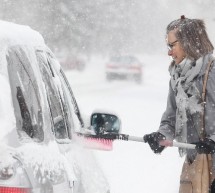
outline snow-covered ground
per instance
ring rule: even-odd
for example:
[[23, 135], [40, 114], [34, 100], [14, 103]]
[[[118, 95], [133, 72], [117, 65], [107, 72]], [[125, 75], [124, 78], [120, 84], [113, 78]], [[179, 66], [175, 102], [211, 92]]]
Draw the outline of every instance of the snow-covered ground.
[[[82, 113], [89, 115], [94, 109], [104, 109], [117, 113], [121, 119], [122, 123], [122, 132], [134, 136], [140, 136], [157, 130], [161, 117], [166, 105], [166, 99], [168, 92], [168, 82], [169, 80], [168, 67], [170, 60], [166, 55], [139, 56], [144, 64], [144, 76], [142, 85], [138, 85], [134, 82], [128, 81], [119, 81], [107, 82], [105, 79], [105, 67], [104, 69], [105, 60], [97, 57], [91, 59], [84, 72], [71, 71], [67, 71], [66, 74], [70, 82]], [[152, 152], [147, 144], [139, 142], [125, 141], [114, 141], [113, 147], [113, 151], [105, 151], [95, 150], [94, 152], [98, 159], [99, 163], [106, 175], [111, 187], [111, 193], [172, 193], [178, 191], [180, 172], [184, 158], [180, 158], [177, 149], [173, 147], [164, 150], [161, 155], [156, 155]]]

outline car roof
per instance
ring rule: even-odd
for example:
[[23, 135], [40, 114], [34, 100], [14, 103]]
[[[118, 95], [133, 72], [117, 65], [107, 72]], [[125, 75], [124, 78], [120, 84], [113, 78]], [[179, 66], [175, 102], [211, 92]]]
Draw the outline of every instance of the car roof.
[[0, 20], [0, 43], [1, 49], [5, 47], [16, 45], [29, 45], [40, 46], [45, 44], [44, 41], [44, 40], [40, 33], [30, 28], [29, 26], [21, 25], [5, 21]]
[[4, 75], [7, 70], [6, 67], [7, 62], [6, 61], [6, 57], [10, 48], [14, 46], [22, 47], [22, 48], [26, 47], [30, 48], [37, 47], [46, 47], [44, 40], [41, 34], [28, 26], [16, 24], [11, 22], [0, 20], [0, 69], [0, 74], [3, 73]]

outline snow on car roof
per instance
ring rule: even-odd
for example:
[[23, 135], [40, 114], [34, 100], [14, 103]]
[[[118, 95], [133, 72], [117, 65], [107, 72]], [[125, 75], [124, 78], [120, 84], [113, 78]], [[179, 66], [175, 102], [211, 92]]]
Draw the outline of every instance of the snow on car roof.
[[28, 26], [21, 25], [5, 21], [0, 20], [0, 45], [5, 47], [10, 45], [10, 46], [18, 44], [44, 45], [44, 40], [40, 33], [32, 29]]

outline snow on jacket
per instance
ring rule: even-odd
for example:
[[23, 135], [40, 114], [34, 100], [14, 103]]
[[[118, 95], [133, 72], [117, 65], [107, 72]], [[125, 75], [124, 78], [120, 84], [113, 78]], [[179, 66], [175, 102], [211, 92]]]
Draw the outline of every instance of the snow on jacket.
[[[176, 137], [176, 123], [178, 118], [179, 118], [176, 112], [177, 111], [176, 98], [176, 94], [170, 80], [169, 90], [166, 109], [162, 117], [159, 129], [158, 131], [164, 135], [168, 140], [173, 140], [175, 139], [180, 142], [185, 142], [180, 140], [180, 138]], [[215, 61], [213, 61], [211, 70], [210, 70], [207, 83], [206, 92], [205, 118], [205, 129], [208, 138], [210, 138], [215, 141], [215, 64], [214, 66]], [[182, 132], [182, 135], [186, 135], [181, 138], [182, 139], [185, 138], [187, 143], [199, 142], [199, 136], [197, 128], [201, 121], [199, 114], [194, 115], [187, 111], [186, 112], [186, 117], [187, 115], [186, 124], [187, 132], [185, 133]], [[199, 92], [202, 93], [203, 81], [206, 68], [210, 60], [214, 58], [212, 54], [208, 54], [202, 58], [203, 63], [200, 71], [197, 76], [193, 80], [193, 82], [196, 86]]]

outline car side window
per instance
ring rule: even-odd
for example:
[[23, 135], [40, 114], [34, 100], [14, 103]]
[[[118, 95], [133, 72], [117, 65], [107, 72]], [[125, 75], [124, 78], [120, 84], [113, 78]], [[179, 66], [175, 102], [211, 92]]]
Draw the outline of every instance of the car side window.
[[72, 90], [66, 77], [62, 70], [61, 69], [59, 76], [62, 83], [62, 87], [64, 91], [65, 95], [65, 100], [69, 107], [68, 112], [69, 113], [72, 120], [73, 120], [72, 124], [73, 128], [72, 126], [73, 131], [75, 131], [80, 132], [84, 127], [84, 123], [81, 116], [77, 103], [72, 92]]
[[61, 91], [60, 94], [61, 92], [62, 103], [64, 110], [66, 116], [65, 116], [67, 123], [69, 126], [71, 132], [78, 131], [82, 130], [84, 126], [84, 123], [81, 116], [76, 100], [73, 94], [72, 90], [66, 77], [63, 71], [60, 67], [60, 65], [59, 63], [53, 55], [49, 54], [48, 53], [48, 57], [50, 62], [54, 68], [52, 69], [56, 69], [57, 66], [57, 76], [59, 79]]
[[70, 125], [67, 119], [68, 119], [66, 105], [64, 104], [63, 97], [59, 90], [58, 86], [57, 86], [55, 81], [56, 75], [52, 68], [49, 60], [46, 53], [42, 51], [38, 50], [36, 54], [42, 76], [43, 82], [44, 80], [46, 90], [47, 98], [49, 105], [51, 117], [53, 125], [53, 131], [55, 135], [56, 139], [69, 139], [71, 138], [70, 129]]
[[44, 134], [42, 129], [43, 127], [42, 109], [41, 108], [40, 97], [38, 93], [38, 86], [35, 80], [35, 77], [28, 58], [26, 54], [23, 50], [17, 46], [10, 49], [8, 53], [7, 59], [8, 65], [8, 71], [10, 82], [13, 102], [16, 119], [16, 124], [18, 133], [21, 139], [31, 138], [35, 141], [42, 142], [44, 138]]

